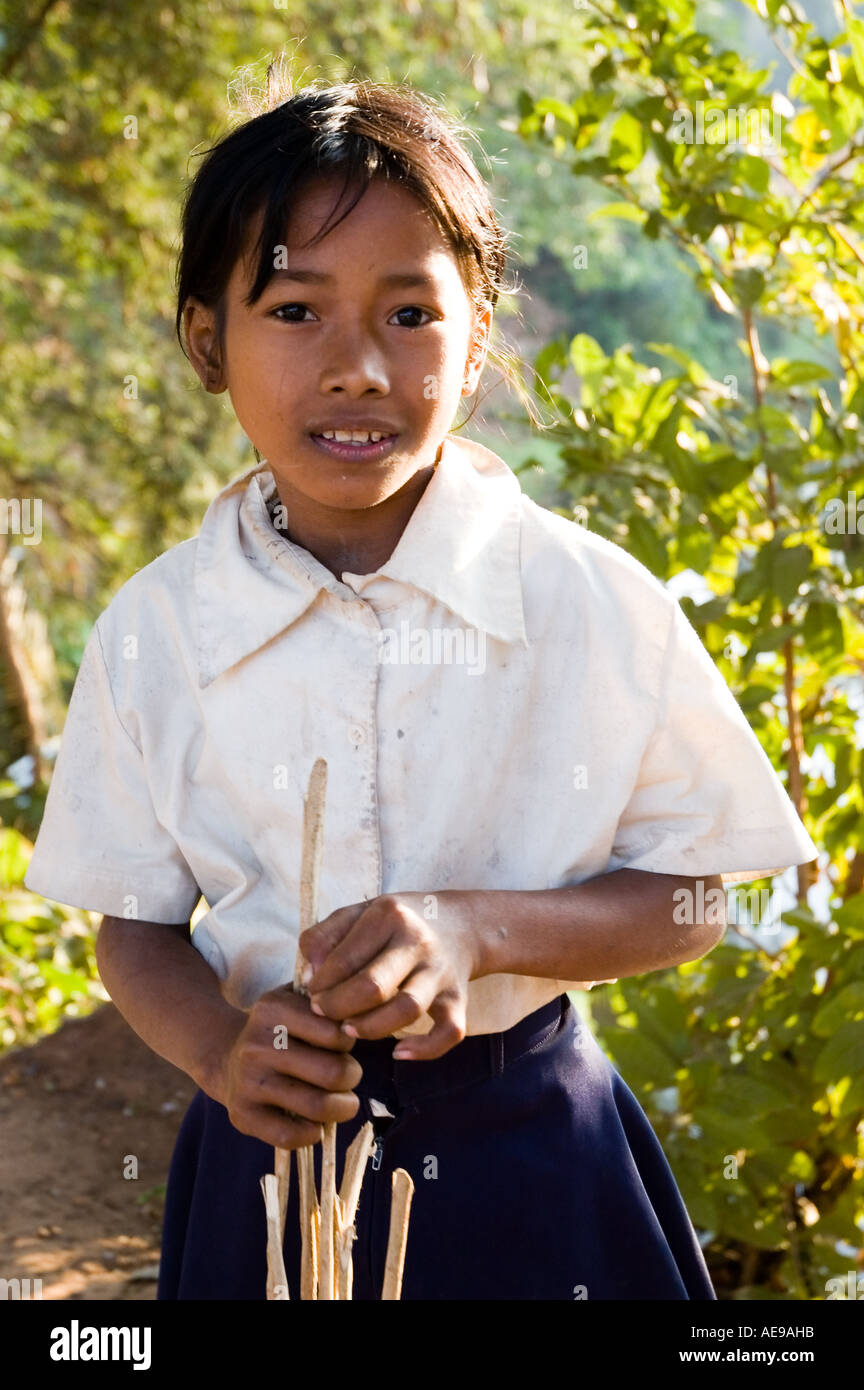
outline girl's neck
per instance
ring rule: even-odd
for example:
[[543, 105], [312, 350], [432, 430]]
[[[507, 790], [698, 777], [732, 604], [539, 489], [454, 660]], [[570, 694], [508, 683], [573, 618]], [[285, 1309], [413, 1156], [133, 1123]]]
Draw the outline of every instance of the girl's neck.
[[285, 524], [278, 528], [280, 534], [306, 550], [340, 580], [344, 572], [361, 575], [374, 572], [387, 562], [395, 549], [407, 524], [437, 467], [437, 460], [432, 465], [419, 469], [399, 491], [373, 508], [335, 514], [332, 509], [324, 507], [276, 479], [276, 491], [270, 505], [276, 507], [281, 502]]

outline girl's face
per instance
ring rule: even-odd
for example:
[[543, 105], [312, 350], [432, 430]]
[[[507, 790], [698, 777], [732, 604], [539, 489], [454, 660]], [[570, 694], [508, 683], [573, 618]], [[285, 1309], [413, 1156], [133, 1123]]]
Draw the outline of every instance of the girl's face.
[[[208, 375], [205, 354], [212, 340], [213, 314], [192, 301], [185, 311], [190, 356], [209, 391], [228, 390], [242, 429], [271, 468], [288, 513], [355, 512], [375, 507], [398, 493], [418, 471], [434, 464], [462, 397], [474, 392], [485, 359], [492, 316], [491, 306], [477, 321], [454, 255], [422, 205], [400, 186], [375, 177], [354, 210], [316, 246], [304, 246], [330, 216], [341, 189], [342, 177], [323, 176], [309, 185], [292, 211], [286, 247], [273, 249], [274, 276], [258, 302], [248, 309], [242, 299], [251, 287], [253, 267], [248, 257], [261, 223], [251, 228], [245, 256], [235, 265], [228, 288], [222, 372]], [[348, 444], [330, 448], [320, 437], [325, 431], [367, 428], [395, 438], [352, 455]]]

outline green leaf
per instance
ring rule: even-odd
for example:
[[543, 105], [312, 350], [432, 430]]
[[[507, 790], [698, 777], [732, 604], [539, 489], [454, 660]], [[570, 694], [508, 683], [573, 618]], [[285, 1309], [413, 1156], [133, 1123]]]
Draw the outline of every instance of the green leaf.
[[838, 746], [835, 746], [834, 761], [834, 785], [832, 789], [835, 799], [841, 795], [849, 786], [854, 775], [853, 758], [857, 761], [859, 754], [859, 750], [853, 750], [851, 742], [845, 741]]
[[811, 1183], [815, 1177], [816, 1169], [812, 1158], [806, 1151], [798, 1149], [793, 1155], [788, 1165], [787, 1170], [789, 1177], [796, 1181]]
[[628, 550], [659, 578], [666, 579], [668, 572], [669, 559], [666, 545], [658, 534], [655, 525], [644, 516], [637, 513], [628, 518]]
[[788, 1100], [783, 1091], [736, 1068], [721, 1076], [712, 1093], [712, 1102], [715, 1107], [735, 1113], [745, 1113], [751, 1117], [758, 1117], [788, 1106]]
[[28, 844], [19, 832], [11, 828], [0, 828], [0, 889], [8, 891], [23, 883], [30, 855], [26, 851]]
[[739, 557], [739, 567], [733, 590], [736, 600], [743, 605], [751, 603], [763, 594], [768, 586], [767, 574], [769, 561], [767, 548], [759, 551], [747, 568], [747, 562], [751, 558], [742, 553]]
[[756, 684], [746, 686], [738, 696], [738, 702], [742, 709], [746, 713], [755, 709], [764, 702], [771, 700], [776, 692], [770, 687], [764, 685]]
[[847, 13], [846, 22], [846, 29], [850, 40], [852, 55], [852, 59], [856, 75], [860, 84], [864, 87], [864, 19]]
[[835, 1085], [845, 1077], [856, 1078], [864, 1071], [864, 1022], [850, 1022], [841, 1026], [818, 1055], [813, 1066], [814, 1079]]
[[552, 98], [543, 98], [536, 102], [534, 108], [534, 114], [541, 118], [549, 114], [574, 128], [578, 120], [572, 106], [558, 99]]
[[745, 1112], [733, 1113], [712, 1105], [708, 1107], [699, 1107], [693, 1111], [693, 1120], [703, 1132], [703, 1142], [714, 1147], [720, 1154], [733, 1154], [740, 1149], [758, 1152], [769, 1146], [770, 1142], [766, 1129]]
[[660, 356], [667, 357], [685, 369], [689, 373], [691, 367], [694, 363], [694, 359], [682, 349], [672, 344], [649, 341], [644, 344], [646, 349]]
[[783, 923], [802, 929], [810, 930], [820, 925], [810, 908], [800, 907], [784, 910], [781, 919]]
[[765, 285], [765, 278], [763, 272], [751, 267], [733, 269], [732, 275], [733, 282], [739, 302], [746, 307], [750, 307], [760, 299], [764, 291]]
[[813, 557], [810, 548], [805, 545], [794, 545], [770, 551], [769, 573], [772, 590], [785, 608], [797, 594], [799, 586], [803, 583], [809, 572]]
[[614, 202], [600, 207], [592, 211], [587, 220], [590, 222], [602, 218], [610, 217], [641, 224], [645, 222], [645, 214], [642, 210], [627, 202]]
[[796, 630], [792, 624], [781, 624], [759, 633], [750, 646], [742, 661], [742, 671], [748, 673], [754, 663], [756, 656], [764, 652], [775, 651], [782, 647], [789, 638], [793, 636]]
[[659, 1088], [673, 1084], [677, 1061], [661, 1047], [638, 1030], [629, 1031], [620, 1027], [605, 1039], [616, 1060], [616, 1067], [626, 1079], [640, 1085], [648, 1082]]
[[842, 623], [837, 607], [830, 603], [817, 600], [808, 604], [802, 627], [805, 646], [808, 655], [819, 664], [826, 664], [834, 657], [843, 655], [845, 644]]
[[737, 166], [742, 178], [754, 191], [763, 193], [768, 191], [770, 179], [770, 167], [767, 160], [754, 155], [745, 154], [740, 156], [737, 161]]
[[841, 1102], [839, 1109], [840, 1117], [864, 1113], [864, 1075], [860, 1075], [853, 1078], [846, 1093]]
[[829, 1037], [847, 1024], [864, 1022], [864, 981], [854, 981], [843, 988], [818, 1010], [811, 1024], [813, 1032], [819, 1037]]
[[702, 526], [689, 526], [680, 528], [677, 540], [676, 559], [687, 568], [691, 568], [697, 573], [702, 573], [707, 569], [715, 547], [714, 535]]
[[864, 894], [859, 892], [834, 911], [834, 918], [841, 933], [851, 937], [864, 937]]
[[610, 55], [606, 54], [590, 71], [590, 78], [592, 86], [596, 88], [605, 84], [613, 79], [616, 74], [616, 66]]
[[569, 350], [570, 359], [574, 369], [580, 377], [592, 381], [598, 380], [605, 372], [607, 364], [606, 354], [594, 338], [586, 334], [578, 334], [571, 342]]
[[816, 380], [833, 380], [836, 374], [819, 363], [803, 360], [792, 360], [777, 358], [771, 366], [771, 377], [777, 385], [789, 387], [810, 382]]
[[651, 994], [651, 1021], [661, 1027], [665, 1035], [664, 1044], [672, 1051], [678, 1053], [678, 1039], [687, 1040], [688, 1007], [673, 989], [656, 983]]
[[645, 149], [643, 124], [627, 110], [620, 114], [612, 128], [608, 156], [609, 160], [619, 172], [632, 172], [642, 161]]
[[532, 95], [526, 89], [522, 89], [517, 93], [516, 102], [517, 110], [520, 117], [524, 119], [532, 115], [535, 107], [535, 101]]

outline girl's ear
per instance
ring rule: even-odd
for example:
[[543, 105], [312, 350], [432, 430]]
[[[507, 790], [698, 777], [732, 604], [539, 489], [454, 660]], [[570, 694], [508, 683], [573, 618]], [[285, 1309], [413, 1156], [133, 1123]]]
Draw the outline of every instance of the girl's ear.
[[477, 388], [487, 356], [493, 316], [493, 306], [486, 302], [481, 310], [476, 311], [469, 354], [466, 366], [462, 395], [473, 395]]
[[189, 357], [205, 389], [212, 394], [221, 394], [227, 387], [221, 364], [218, 359], [215, 312], [190, 296], [183, 309], [183, 320]]

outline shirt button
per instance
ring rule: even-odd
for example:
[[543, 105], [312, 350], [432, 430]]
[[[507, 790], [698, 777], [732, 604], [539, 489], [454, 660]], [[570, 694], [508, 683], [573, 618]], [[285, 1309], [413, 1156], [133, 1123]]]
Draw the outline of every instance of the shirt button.
[[363, 744], [366, 738], [365, 731], [361, 726], [352, 726], [349, 730], [349, 736], [352, 743], [357, 744]]

